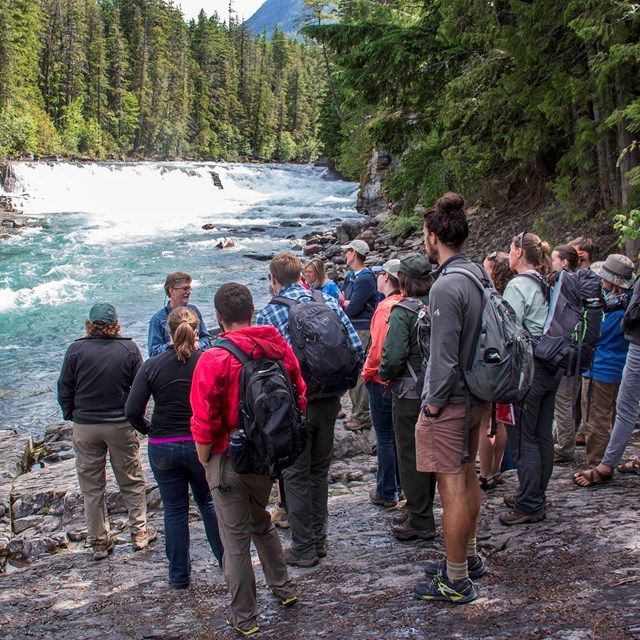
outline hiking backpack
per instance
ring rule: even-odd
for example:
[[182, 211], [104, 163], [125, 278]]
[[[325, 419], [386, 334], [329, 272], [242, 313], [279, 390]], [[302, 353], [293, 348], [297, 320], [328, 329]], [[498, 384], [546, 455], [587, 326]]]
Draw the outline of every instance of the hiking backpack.
[[634, 287], [633, 294], [622, 320], [622, 327], [624, 332], [628, 333], [637, 328], [640, 323], [640, 277]]
[[[596, 343], [599, 338], [603, 314], [604, 296], [600, 277], [588, 269], [581, 269], [575, 272], [564, 270], [560, 271], [557, 279], [549, 294], [549, 307], [542, 336], [535, 342], [534, 353], [537, 359], [542, 361], [551, 371], [562, 369], [567, 377], [580, 375], [591, 366]], [[526, 273], [522, 275], [538, 281], [545, 295], [549, 288], [540, 276]]]
[[483, 295], [481, 321], [477, 334], [476, 345], [469, 364], [462, 374], [465, 385], [470, 394], [477, 399], [503, 404], [518, 403], [523, 400], [528, 391], [533, 379], [533, 351], [530, 336], [516, 316], [512, 308], [495, 289], [488, 275], [482, 280], [468, 269], [456, 267], [446, 267], [441, 275], [456, 273], [465, 275], [477, 286]]
[[307, 295], [313, 299], [308, 303], [279, 296], [272, 299], [271, 303], [289, 306], [288, 325], [292, 349], [300, 364], [302, 375], [307, 385], [307, 398], [322, 395], [337, 395], [356, 386], [361, 366], [358, 355], [349, 338], [347, 330], [334, 310], [323, 301], [322, 292], [315, 290]]
[[[402, 399], [420, 399], [422, 394], [426, 370], [426, 364], [428, 360], [428, 351], [426, 357], [421, 340], [419, 324], [429, 318], [428, 307], [420, 299], [409, 297], [405, 297], [396, 303], [391, 311], [397, 307], [404, 308], [417, 315], [415, 327], [418, 344], [422, 358], [422, 364], [420, 369], [417, 373], [413, 368], [408, 360], [406, 363], [411, 377], [397, 378], [387, 383], [387, 387], [391, 393]], [[428, 334], [426, 340], [426, 348], [428, 349]], [[424, 340], [424, 328], [422, 339]]]
[[238, 430], [243, 441], [237, 447], [230, 444], [231, 457], [237, 474], [251, 473], [278, 477], [284, 469], [293, 464], [305, 448], [307, 440], [306, 426], [298, 405], [298, 396], [291, 382], [283, 361], [265, 356], [255, 359], [229, 340], [223, 339], [213, 346], [229, 351], [242, 365], [239, 381], [240, 397]]

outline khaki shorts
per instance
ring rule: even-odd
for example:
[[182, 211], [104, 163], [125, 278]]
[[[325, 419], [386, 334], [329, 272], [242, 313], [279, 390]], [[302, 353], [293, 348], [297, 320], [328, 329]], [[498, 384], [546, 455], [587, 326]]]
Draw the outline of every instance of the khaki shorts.
[[467, 464], [475, 464], [478, 447], [481, 424], [490, 407], [490, 403], [472, 404], [471, 409], [470, 431], [468, 443], [469, 457], [469, 463], [464, 464], [461, 462], [464, 448], [464, 425], [466, 408], [465, 402], [449, 404], [442, 408], [437, 418], [427, 418], [421, 409], [416, 426], [416, 462], [417, 470], [421, 472], [452, 473], [464, 473], [466, 468]]

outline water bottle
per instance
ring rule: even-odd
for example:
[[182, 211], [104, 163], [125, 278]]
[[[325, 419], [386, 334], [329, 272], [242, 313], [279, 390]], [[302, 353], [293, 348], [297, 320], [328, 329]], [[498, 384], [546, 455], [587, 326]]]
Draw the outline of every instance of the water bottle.
[[229, 437], [229, 449], [232, 451], [239, 451], [245, 448], [246, 442], [246, 435], [243, 429], [235, 429], [230, 432]]

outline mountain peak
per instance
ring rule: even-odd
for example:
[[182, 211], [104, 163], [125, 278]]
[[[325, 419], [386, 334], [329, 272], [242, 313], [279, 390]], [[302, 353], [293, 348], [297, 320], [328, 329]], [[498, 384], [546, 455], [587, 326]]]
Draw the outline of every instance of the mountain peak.
[[245, 23], [255, 35], [259, 34], [266, 29], [267, 34], [271, 34], [276, 25], [288, 35], [295, 36], [299, 26], [296, 21], [300, 18], [303, 12], [304, 6], [303, 0], [267, 0]]

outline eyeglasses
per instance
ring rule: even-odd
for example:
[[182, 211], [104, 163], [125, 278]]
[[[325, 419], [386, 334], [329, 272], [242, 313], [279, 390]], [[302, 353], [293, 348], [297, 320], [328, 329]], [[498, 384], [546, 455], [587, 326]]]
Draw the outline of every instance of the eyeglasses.
[[179, 287], [171, 287], [171, 289], [175, 290], [188, 291], [192, 291], [192, 287], [190, 286], [183, 286]]
[[487, 259], [491, 260], [495, 260], [497, 258], [498, 252], [496, 251], [492, 251], [487, 257]]
[[516, 245], [519, 249], [523, 247], [523, 241], [525, 236], [527, 232], [523, 231], [517, 236], [516, 241]]

